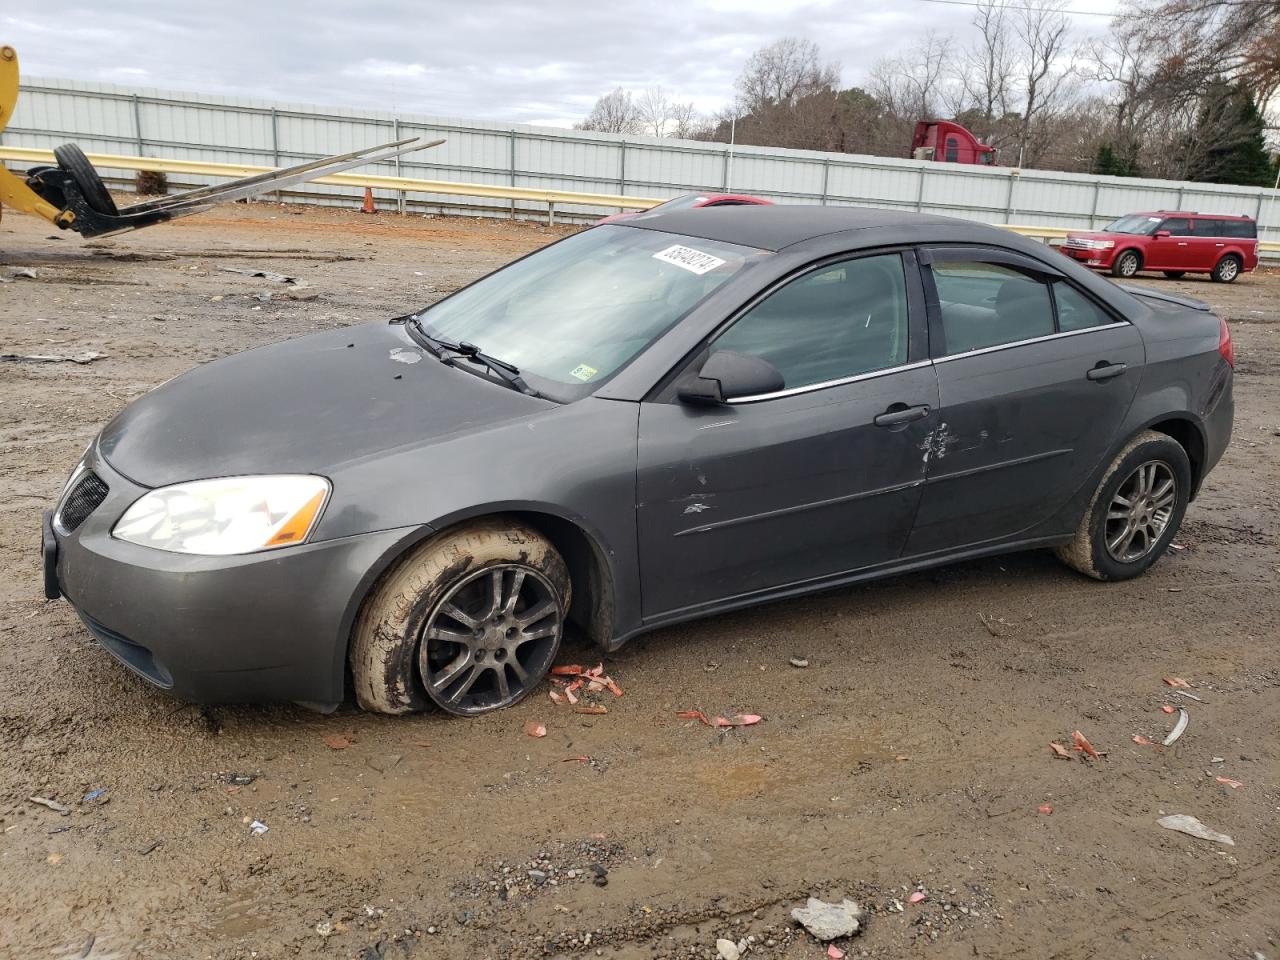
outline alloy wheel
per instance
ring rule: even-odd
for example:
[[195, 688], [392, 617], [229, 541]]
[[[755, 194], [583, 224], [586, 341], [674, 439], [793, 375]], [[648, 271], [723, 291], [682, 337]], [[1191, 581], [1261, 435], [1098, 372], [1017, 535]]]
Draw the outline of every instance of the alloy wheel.
[[520, 564], [500, 564], [481, 569], [455, 582], [436, 605], [422, 632], [418, 657], [420, 675], [430, 700], [454, 714], [479, 714], [508, 705], [522, 698], [543, 678], [556, 654], [565, 619], [561, 598], [549, 580], [537, 570]]
[[1220, 279], [1225, 282], [1229, 282], [1236, 278], [1239, 269], [1236, 261], [1231, 258], [1227, 258], [1218, 266], [1218, 274]]
[[1138, 272], [1138, 260], [1135, 254], [1127, 253], [1122, 255], [1120, 263], [1120, 274], [1125, 277], [1132, 277]]
[[1121, 563], [1132, 563], [1142, 559], [1153, 550], [1167, 529], [1176, 507], [1178, 491], [1177, 481], [1171, 468], [1164, 461], [1154, 460], [1139, 465], [1117, 489], [1108, 508], [1104, 529], [1106, 550], [1113, 559]]

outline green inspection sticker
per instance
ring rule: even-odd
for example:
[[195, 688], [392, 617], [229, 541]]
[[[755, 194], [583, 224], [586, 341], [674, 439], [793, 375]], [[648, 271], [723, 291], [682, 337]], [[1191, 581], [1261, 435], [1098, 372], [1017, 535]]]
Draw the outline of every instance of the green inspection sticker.
[[598, 369], [585, 364], [580, 364], [570, 372], [572, 376], [584, 382], [589, 381], [598, 373]]

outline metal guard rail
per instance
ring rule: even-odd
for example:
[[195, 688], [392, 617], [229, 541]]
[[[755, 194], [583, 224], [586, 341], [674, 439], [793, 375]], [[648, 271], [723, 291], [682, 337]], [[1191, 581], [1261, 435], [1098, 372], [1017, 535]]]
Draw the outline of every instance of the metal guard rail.
[[[549, 222], [553, 222], [556, 205], [581, 205], [643, 210], [662, 202], [662, 198], [649, 198], [443, 181], [438, 181], [369, 174], [337, 174], [310, 181], [317, 184], [409, 192], [478, 197], [514, 201], [520, 200], [547, 203]], [[234, 178], [267, 172], [273, 168], [262, 166], [101, 154], [89, 154], [88, 159], [96, 167], [165, 173]], [[32, 148], [0, 147], [0, 159], [39, 164], [56, 163], [52, 151]], [[1016, 225], [1003, 225], [1007, 229], [1025, 236], [1046, 239], [1062, 239], [1068, 234], [1069, 228]], [[1259, 256], [1280, 260], [1280, 241], [1259, 241]]]

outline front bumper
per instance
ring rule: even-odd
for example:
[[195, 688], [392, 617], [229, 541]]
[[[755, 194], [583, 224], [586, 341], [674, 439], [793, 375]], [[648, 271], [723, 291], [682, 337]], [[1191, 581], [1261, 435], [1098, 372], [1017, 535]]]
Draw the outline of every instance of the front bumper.
[[61, 591], [103, 647], [141, 677], [183, 699], [200, 702], [296, 701], [335, 704], [343, 700], [347, 641], [358, 605], [374, 578], [422, 532], [420, 527], [392, 530], [239, 556], [203, 557], [166, 552], [113, 539], [110, 529], [128, 506], [146, 491], [111, 468], [94, 450], [88, 464], [110, 487], [106, 499], [74, 532], [64, 535], [46, 523], [46, 563], [53, 550], [53, 574], [45, 580]]
[[1088, 266], [1104, 268], [1109, 267], [1114, 254], [1114, 249], [1086, 249], [1064, 246], [1058, 248], [1074, 260]]

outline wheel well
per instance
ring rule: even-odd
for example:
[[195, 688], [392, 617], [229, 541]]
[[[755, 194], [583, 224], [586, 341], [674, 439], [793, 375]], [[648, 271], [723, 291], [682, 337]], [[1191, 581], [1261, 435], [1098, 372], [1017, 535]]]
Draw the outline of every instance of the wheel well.
[[1132, 247], [1122, 249], [1115, 254], [1115, 258], [1116, 260], [1128, 253], [1131, 253], [1136, 256], [1140, 267], [1145, 263], [1145, 259], [1140, 249]]
[[1186, 452], [1191, 465], [1192, 480], [1191, 499], [1197, 494], [1202, 476], [1205, 453], [1204, 440], [1195, 424], [1186, 419], [1170, 419], [1149, 425], [1149, 429], [1168, 435], [1182, 446]]
[[551, 542], [564, 559], [569, 569], [573, 594], [568, 618], [587, 634], [592, 641], [604, 648], [612, 637], [614, 613], [612, 575], [601, 551], [592, 537], [571, 521], [551, 514], [528, 511], [513, 511], [506, 514], [522, 521], [535, 529]]

